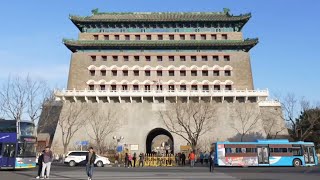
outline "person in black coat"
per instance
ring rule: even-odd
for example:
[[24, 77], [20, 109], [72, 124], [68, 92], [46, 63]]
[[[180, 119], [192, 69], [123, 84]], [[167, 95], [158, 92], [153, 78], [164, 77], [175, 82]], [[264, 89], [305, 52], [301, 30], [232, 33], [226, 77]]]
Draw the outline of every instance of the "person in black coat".
[[181, 161], [181, 165], [184, 166], [185, 166], [186, 158], [186, 156], [183, 152], [181, 155], [181, 159], [180, 157]]
[[38, 165], [38, 173], [36, 179], [39, 179], [41, 175], [43, 162], [44, 150], [43, 150], [38, 158], [38, 163], [37, 161]]
[[88, 154], [86, 156], [86, 173], [88, 177], [88, 180], [91, 180], [93, 175], [93, 171], [94, 165], [96, 158], [96, 154], [93, 149], [93, 147], [90, 147], [89, 150]]
[[209, 160], [209, 170], [210, 172], [214, 172], [214, 166], [215, 164], [214, 165], [215, 161], [214, 163], [215, 159], [214, 160], [215, 156], [215, 153], [213, 149], [210, 151]]

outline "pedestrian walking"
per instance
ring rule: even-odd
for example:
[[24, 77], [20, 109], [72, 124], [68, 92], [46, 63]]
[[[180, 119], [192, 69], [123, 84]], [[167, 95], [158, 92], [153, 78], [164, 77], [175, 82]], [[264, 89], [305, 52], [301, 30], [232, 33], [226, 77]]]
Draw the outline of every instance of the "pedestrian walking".
[[45, 151], [44, 149], [39, 155], [38, 160], [37, 164], [38, 162], [38, 171], [36, 179], [38, 179], [42, 176], [41, 175], [43, 164], [42, 165], [43, 162], [43, 155]]
[[[42, 179], [46, 178], [44, 179], [49, 179], [50, 174], [51, 164], [53, 160], [53, 155], [52, 151], [51, 151], [49, 146], [48, 145], [45, 149], [45, 152], [43, 154], [42, 166], [41, 177]], [[46, 176], [45, 174], [46, 171]]]
[[88, 180], [92, 180], [93, 174], [94, 163], [96, 159], [96, 154], [93, 149], [93, 147], [90, 147], [88, 151], [89, 151], [87, 155], [86, 156], [86, 173], [88, 177]]
[[184, 151], [181, 155], [181, 159], [180, 157], [181, 161], [181, 165], [184, 166], [185, 166], [186, 156], [184, 153]]
[[133, 167], [136, 167], [136, 163], [137, 157], [136, 152], [134, 152], [133, 157]]
[[139, 165], [140, 167], [144, 167], [144, 154], [142, 153], [140, 153], [139, 158]]
[[193, 151], [189, 154], [189, 158], [188, 156], [190, 163], [190, 167], [194, 167], [195, 163], [195, 152]]
[[206, 151], [204, 153], [204, 161], [207, 166], [208, 166], [209, 153]]
[[208, 161], [209, 159], [209, 168], [210, 172], [213, 172], [214, 168], [215, 153], [213, 149], [210, 151], [209, 157]]

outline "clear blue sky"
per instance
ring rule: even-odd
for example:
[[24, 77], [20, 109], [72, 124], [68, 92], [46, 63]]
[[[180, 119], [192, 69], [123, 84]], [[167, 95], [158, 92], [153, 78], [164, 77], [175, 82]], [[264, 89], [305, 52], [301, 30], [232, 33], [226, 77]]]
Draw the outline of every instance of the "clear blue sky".
[[319, 56], [320, 48], [320, 17], [319, 13], [320, 1], [316, 0], [210, 0], [44, 0], [32, 0], [28, 1], [22, 0], [1, 1], [0, 8], [0, 40], [0, 81], [6, 79], [9, 74], [30, 74], [31, 76], [47, 80], [51, 86], [61, 88], [66, 87], [71, 52], [62, 44], [62, 38], [77, 38], [78, 30], [69, 19], [69, 14], [80, 15], [90, 15], [92, 9], [97, 8], [101, 11], [191, 11], [221, 11], [225, 7], [231, 9], [231, 13], [236, 14], [251, 12], [253, 16], [243, 30], [245, 37], [259, 37], [260, 43], [250, 51], [251, 57], [255, 88], [263, 89], [268, 88], [273, 93], [283, 93], [292, 92], [299, 96], [304, 96], [312, 101], [320, 101], [320, 60]]

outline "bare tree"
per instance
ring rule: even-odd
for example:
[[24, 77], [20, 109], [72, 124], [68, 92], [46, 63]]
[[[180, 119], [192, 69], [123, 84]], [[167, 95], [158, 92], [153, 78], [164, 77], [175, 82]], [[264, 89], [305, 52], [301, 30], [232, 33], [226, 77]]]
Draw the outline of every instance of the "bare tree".
[[17, 121], [21, 121], [23, 117], [23, 115], [27, 106], [27, 98], [28, 100], [26, 86], [27, 86], [25, 81], [19, 77], [17, 77], [13, 78], [9, 77], [6, 83], [2, 85], [2, 89], [0, 92], [0, 97], [1, 105], [0, 107], [5, 116], [11, 119], [13, 119]]
[[167, 111], [159, 111], [160, 118], [163, 122], [167, 129], [172, 133], [176, 134], [186, 140], [190, 145], [195, 150], [198, 143], [199, 137], [207, 132], [212, 129], [217, 119], [216, 116], [216, 108], [215, 104], [203, 102], [195, 102], [183, 103], [179, 101], [176, 103], [168, 104]]
[[293, 133], [296, 134], [297, 130], [296, 119], [298, 113], [296, 112], [299, 111], [300, 111], [299, 105], [299, 101], [293, 93], [288, 93], [285, 97], [281, 99], [281, 105], [283, 109], [284, 113], [284, 119], [288, 124]]
[[[263, 129], [266, 134], [268, 139], [276, 139], [280, 133], [288, 129], [280, 122], [284, 119], [283, 118], [282, 111], [278, 111], [277, 109], [274, 111], [270, 111], [262, 113], [262, 117]], [[278, 120], [282, 120], [280, 121]]]
[[89, 132], [89, 135], [95, 142], [98, 148], [98, 152], [101, 154], [104, 153], [106, 142], [105, 142], [108, 135], [115, 132], [119, 128], [120, 122], [119, 124], [118, 114], [116, 110], [111, 108], [105, 109], [99, 108], [95, 108], [93, 105], [91, 109], [90, 107], [90, 120], [89, 122], [91, 127], [93, 131], [93, 135], [92, 136]]
[[209, 153], [210, 149], [211, 151], [212, 145], [216, 140], [212, 138], [209, 136], [205, 137], [201, 137], [201, 138], [198, 143], [198, 145], [197, 145], [200, 150], [203, 151], [208, 151]]
[[34, 80], [27, 76], [26, 81], [26, 90], [27, 102], [27, 106], [26, 110], [30, 120], [35, 123], [39, 120], [41, 110], [44, 103], [48, 101], [53, 101], [53, 93], [47, 85], [45, 81], [40, 81]]
[[306, 140], [312, 133], [314, 127], [320, 124], [320, 107], [311, 105], [312, 104], [308, 101], [304, 99], [301, 100], [302, 113], [299, 119], [297, 119], [295, 123], [296, 123], [297, 131], [299, 132], [295, 133], [298, 135], [300, 141], [301, 140]]
[[[298, 99], [293, 93], [289, 93], [280, 101], [282, 102], [282, 106], [284, 113], [285, 114], [284, 119], [288, 124], [290, 132], [291, 137], [296, 140], [304, 140], [308, 138], [312, 133], [312, 129], [319, 123], [318, 118], [320, 118], [320, 114], [318, 112], [319, 108], [318, 104], [312, 105], [309, 101], [304, 98], [303, 97]], [[298, 118], [299, 114], [303, 114], [304, 116], [304, 121], [303, 123], [306, 123], [307, 121], [308, 127], [306, 128], [302, 128], [303, 124], [300, 123], [302, 123]]]
[[240, 141], [242, 142], [247, 134], [253, 131], [257, 126], [260, 121], [261, 116], [259, 111], [258, 113], [257, 110], [251, 106], [250, 106], [247, 104], [240, 105], [236, 104], [234, 113], [233, 118], [236, 122], [240, 122], [238, 123], [240, 124], [236, 123], [231, 124], [231, 126], [234, 130], [238, 131], [237, 132], [240, 136]]
[[58, 121], [58, 124], [61, 130], [61, 134], [62, 142], [64, 150], [64, 153], [67, 153], [68, 147], [72, 138], [73, 138], [74, 134], [78, 131], [86, 124], [87, 120], [86, 114], [88, 110], [87, 104], [85, 103], [67, 103], [67, 102], [63, 104], [63, 108]]
[[24, 78], [17, 76], [13, 78], [9, 76], [7, 81], [2, 87], [0, 93], [0, 105], [1, 110], [4, 114], [5, 117], [19, 121], [23, 119], [28, 119], [35, 123], [39, 118], [42, 105], [44, 101], [48, 95], [49, 89], [44, 81], [38, 80], [34, 80], [28, 76]]

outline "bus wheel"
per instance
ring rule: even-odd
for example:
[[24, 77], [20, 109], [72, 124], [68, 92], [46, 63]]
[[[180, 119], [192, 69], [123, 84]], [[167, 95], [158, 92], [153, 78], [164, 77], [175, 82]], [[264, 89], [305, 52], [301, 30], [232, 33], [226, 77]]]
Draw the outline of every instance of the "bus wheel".
[[294, 159], [293, 164], [294, 167], [298, 167], [302, 165], [301, 160], [299, 159]]
[[75, 160], [74, 162], [73, 160], [69, 162], [69, 166], [72, 167], [76, 165]]

